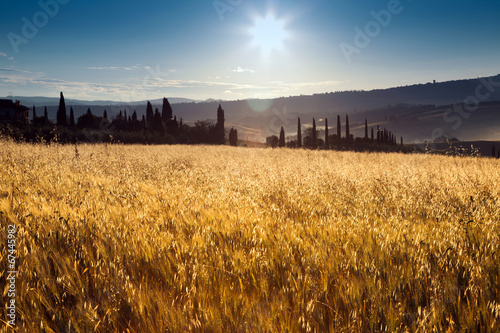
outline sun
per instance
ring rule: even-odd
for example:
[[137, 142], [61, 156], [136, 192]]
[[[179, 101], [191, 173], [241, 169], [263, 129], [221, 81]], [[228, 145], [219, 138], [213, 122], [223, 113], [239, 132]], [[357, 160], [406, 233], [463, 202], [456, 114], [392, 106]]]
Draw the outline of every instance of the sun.
[[288, 35], [285, 28], [285, 22], [277, 19], [274, 15], [269, 14], [265, 17], [255, 18], [254, 26], [250, 29], [250, 33], [253, 37], [252, 42], [255, 46], [259, 47], [264, 53], [268, 53], [274, 50], [278, 50], [282, 48], [283, 42], [287, 37]]

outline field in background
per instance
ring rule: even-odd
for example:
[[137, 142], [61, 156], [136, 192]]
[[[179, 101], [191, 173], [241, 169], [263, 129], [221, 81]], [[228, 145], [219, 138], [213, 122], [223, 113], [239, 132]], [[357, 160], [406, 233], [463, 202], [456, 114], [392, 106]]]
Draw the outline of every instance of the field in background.
[[[326, 331], [344, 332], [375, 331], [472, 331], [491, 332], [500, 331], [500, 161], [495, 159], [393, 154], [193, 146], [83, 145], [76, 146], [18, 144], [0, 141], [0, 286], [7, 286], [7, 225], [17, 225], [16, 244], [18, 250], [16, 290], [17, 322], [18, 331], [95, 332], [269, 331], [273, 332]], [[8, 301], [4, 288], [2, 307]], [[2, 324], [2, 332], [11, 331]]]

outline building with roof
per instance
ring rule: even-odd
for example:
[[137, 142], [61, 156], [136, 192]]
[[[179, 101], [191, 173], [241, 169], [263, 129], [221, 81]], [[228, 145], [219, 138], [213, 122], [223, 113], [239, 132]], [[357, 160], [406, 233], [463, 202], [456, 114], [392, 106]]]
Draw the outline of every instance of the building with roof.
[[12, 100], [4, 99], [0, 99], [0, 123], [10, 123], [14, 122], [29, 123], [29, 113], [30, 109], [28, 107], [21, 105], [19, 101], [12, 102]]

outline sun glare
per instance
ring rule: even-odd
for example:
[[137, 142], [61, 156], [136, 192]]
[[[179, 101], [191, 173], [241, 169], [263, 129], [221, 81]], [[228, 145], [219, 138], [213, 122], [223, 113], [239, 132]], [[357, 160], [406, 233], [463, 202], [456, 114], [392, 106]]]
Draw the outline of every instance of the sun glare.
[[254, 25], [251, 29], [250, 32], [253, 37], [253, 44], [261, 49], [265, 54], [273, 50], [278, 50], [282, 48], [283, 42], [287, 38], [287, 33], [285, 29], [285, 23], [272, 15], [268, 14], [265, 18], [256, 18]]

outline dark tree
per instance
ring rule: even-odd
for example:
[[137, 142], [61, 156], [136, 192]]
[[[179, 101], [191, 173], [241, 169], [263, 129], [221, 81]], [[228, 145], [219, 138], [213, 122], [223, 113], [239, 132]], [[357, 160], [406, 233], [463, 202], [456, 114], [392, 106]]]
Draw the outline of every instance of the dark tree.
[[171, 120], [173, 116], [173, 111], [168, 99], [164, 98], [163, 97], [162, 114], [162, 119], [165, 124], [167, 123], [167, 121]]
[[401, 147], [403, 147], [403, 137], [400, 138]]
[[150, 102], [148, 100], [147, 104], [146, 115], [146, 125], [149, 129], [151, 126], [151, 124], [153, 120], [154, 115], [153, 108]]
[[283, 127], [282, 125], [280, 132], [279, 141], [278, 145], [281, 149], [282, 148], [286, 146], [285, 137], [285, 132]]
[[69, 125], [72, 127], [76, 126], [75, 125], [74, 112], [72, 107], [70, 107], [70, 114]]
[[374, 130], [372, 126], [371, 131], [371, 142], [374, 142]]
[[45, 105], [44, 112], [44, 116], [46, 123], [48, 120], [48, 115], [47, 108]]
[[58, 109], [57, 114], [57, 124], [61, 126], [65, 126], [67, 124], [67, 120], [66, 109], [65, 100], [63, 94], [63, 92], [61, 92], [60, 95], [60, 100]]
[[377, 144], [380, 144], [381, 142], [381, 131], [379, 125], [377, 125]]
[[132, 115], [132, 121], [134, 122], [138, 121], [137, 113], [134, 109], [134, 111]]
[[341, 140], [341, 124], [340, 115], [338, 115], [337, 120], [337, 136], [338, 144], [340, 144]]
[[325, 140], [324, 145], [325, 149], [329, 149], [329, 137], [328, 124], [328, 120], [329, 119], [325, 118]]
[[165, 127], [163, 123], [161, 114], [160, 113], [158, 108], [156, 108], [155, 111], [152, 122], [151, 127], [153, 131], [161, 133], [162, 132], [165, 130]]
[[365, 139], [368, 140], [368, 127], [367, 120], [365, 117]]
[[350, 135], [349, 118], [347, 114], [346, 115], [346, 141], [349, 142], [350, 140]]
[[266, 138], [266, 142], [267, 146], [268, 146], [272, 148], [276, 148], [278, 144], [279, 140], [280, 139], [276, 136], [274, 135]]
[[317, 148], [317, 132], [315, 120], [313, 117], [312, 137], [312, 148], [315, 149]]
[[90, 109], [89, 107], [85, 115], [79, 116], [76, 126], [81, 129], [86, 128], [98, 129], [99, 127], [99, 119], [93, 115]]
[[221, 106], [220, 103], [217, 112], [217, 121], [215, 127], [215, 143], [220, 144], [224, 144], [225, 142], [225, 134], [224, 123], [225, 119], [224, 118], [224, 111]]
[[237, 132], [237, 130], [233, 128], [232, 127], [229, 133], [229, 144], [232, 146], [237, 146], [238, 137]]
[[103, 119], [106, 119], [107, 121], [108, 117], [107, 112], [108, 111], [104, 110], [103, 115]]
[[298, 117], [298, 121], [297, 134], [297, 146], [298, 148], [302, 147], [302, 135], [301, 126], [300, 117]]

